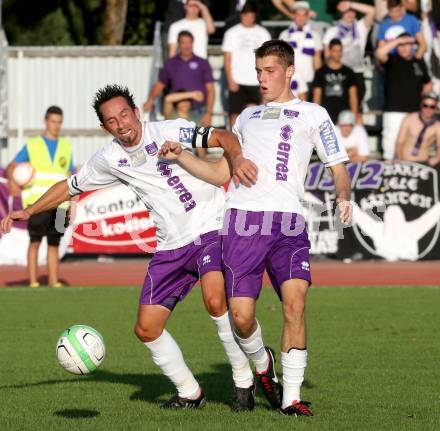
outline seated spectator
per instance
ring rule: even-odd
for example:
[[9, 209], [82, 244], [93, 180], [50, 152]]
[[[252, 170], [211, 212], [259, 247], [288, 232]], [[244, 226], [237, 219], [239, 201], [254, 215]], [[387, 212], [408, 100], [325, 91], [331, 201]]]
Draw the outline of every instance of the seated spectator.
[[285, 30], [280, 34], [279, 39], [285, 40], [294, 48], [295, 54], [295, 73], [292, 79], [292, 89], [297, 89], [297, 78], [298, 74], [305, 81], [310, 91], [313, 82], [315, 71], [322, 66], [321, 56], [322, 52], [322, 45], [320, 36], [312, 30], [308, 23], [310, 10], [310, 6], [308, 2], [304, 1], [295, 2], [292, 8], [293, 14], [293, 21], [289, 28]]
[[193, 101], [198, 102], [203, 102], [204, 96], [201, 91], [180, 91], [182, 92], [170, 93], [165, 96], [164, 101], [163, 112], [165, 119], [171, 119], [178, 118], [191, 119], [191, 110]]
[[208, 43], [208, 35], [215, 33], [215, 25], [211, 15], [207, 6], [200, 1], [196, 0], [188, 0], [185, 6], [186, 14], [185, 18], [175, 22], [170, 26], [168, 34], [168, 58], [175, 57], [178, 43], [178, 35], [183, 30], [188, 31], [193, 35], [194, 41], [193, 52], [198, 56], [206, 59], [208, 55], [207, 51]]
[[[364, 80], [365, 64], [364, 60], [365, 54], [365, 48], [367, 43], [368, 35], [373, 23], [375, 9], [371, 6], [356, 2], [345, 1], [341, 1], [337, 4], [337, 8], [341, 15], [341, 18], [336, 25], [329, 28], [324, 35], [323, 42], [325, 49], [325, 57], [328, 57], [329, 43], [331, 40], [336, 38], [342, 41], [343, 53], [342, 60], [343, 64], [354, 70], [356, 78], [356, 83], [358, 90], [359, 103], [361, 104], [365, 94], [365, 84]], [[356, 20], [356, 13], [358, 12], [364, 15], [361, 19]]]
[[338, 39], [334, 39], [329, 43], [328, 54], [326, 64], [315, 73], [315, 78], [313, 84], [313, 102], [321, 105], [326, 108], [333, 122], [337, 120], [339, 113], [344, 110], [351, 110], [355, 115], [358, 123], [360, 119], [358, 108], [358, 100], [355, 75], [352, 69], [344, 65], [341, 60], [343, 53], [342, 42]]
[[[379, 47], [383, 46], [388, 41], [393, 40], [404, 33], [415, 38], [418, 44], [417, 51], [415, 55], [416, 58], [421, 59], [426, 51], [426, 42], [421, 29], [420, 21], [413, 15], [406, 13], [402, 0], [387, 0], [388, 15], [380, 24], [377, 38]], [[391, 54], [395, 54], [396, 52], [392, 50]]]
[[243, 6], [240, 15], [240, 24], [235, 25], [225, 32], [222, 46], [222, 50], [224, 54], [224, 66], [229, 92], [229, 113], [230, 125], [233, 126], [238, 115], [245, 107], [260, 104], [260, 99], [259, 86], [255, 71], [255, 57], [254, 50], [266, 41], [271, 39], [269, 32], [261, 26], [256, 24], [257, 8], [256, 3], [249, 1]]
[[[391, 160], [395, 159], [396, 141], [400, 127], [403, 120], [407, 113], [415, 112], [419, 110], [422, 94], [428, 92], [432, 91], [432, 83], [424, 60], [416, 58], [413, 50], [415, 39], [407, 34], [403, 34], [397, 38], [386, 42], [377, 48], [376, 53], [376, 58], [384, 66], [385, 100], [385, 104], [383, 116], [382, 142], [383, 154], [384, 160]], [[392, 50], [396, 50], [397, 55], [390, 55]]]
[[335, 129], [338, 140], [346, 149], [350, 161], [355, 162], [363, 162], [367, 160], [370, 154], [367, 131], [365, 129], [362, 125], [357, 125], [355, 116], [351, 111], [345, 110], [339, 113], [338, 118], [337, 125]]
[[432, 166], [440, 162], [440, 123], [437, 111], [439, 98], [436, 93], [431, 92], [423, 95], [419, 112], [407, 114], [402, 122], [397, 140], [396, 149], [397, 159], [401, 161], [428, 162]]
[[192, 48], [193, 44], [193, 37], [191, 33], [187, 31], [182, 31], [178, 37], [178, 45], [179, 53], [174, 57], [167, 60], [159, 75], [159, 79], [154, 85], [147, 100], [144, 105], [144, 112], [150, 112], [153, 108], [155, 100], [167, 86], [173, 94], [184, 91], [200, 91], [203, 95], [203, 102], [193, 98], [188, 118], [206, 127], [211, 124], [215, 93], [214, 92], [214, 81], [211, 67], [208, 61], [195, 55]]

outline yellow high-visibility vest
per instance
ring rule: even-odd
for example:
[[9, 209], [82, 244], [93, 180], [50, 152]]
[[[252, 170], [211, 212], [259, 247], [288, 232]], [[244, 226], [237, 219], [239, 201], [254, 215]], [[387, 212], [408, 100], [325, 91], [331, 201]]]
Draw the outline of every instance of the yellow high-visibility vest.
[[[70, 173], [69, 169], [72, 157], [72, 147], [70, 142], [64, 138], [59, 138], [53, 162], [45, 141], [40, 135], [29, 139], [26, 144], [29, 156], [30, 164], [35, 168], [35, 175], [33, 181], [26, 187], [22, 190], [22, 198], [23, 208], [26, 208], [35, 202], [54, 184], [67, 178]], [[68, 203], [60, 206], [68, 208]]]

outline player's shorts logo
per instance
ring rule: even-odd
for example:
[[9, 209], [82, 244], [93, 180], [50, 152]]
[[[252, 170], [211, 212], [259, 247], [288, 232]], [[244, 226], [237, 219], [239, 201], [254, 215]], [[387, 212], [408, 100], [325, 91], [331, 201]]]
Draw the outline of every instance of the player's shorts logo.
[[319, 127], [320, 138], [324, 148], [326, 155], [329, 156], [339, 153], [339, 147], [337, 138], [333, 128], [329, 120], [322, 123]]
[[191, 143], [194, 132], [194, 128], [185, 128], [183, 127], [179, 129], [179, 142], [184, 143]]
[[310, 270], [310, 264], [306, 261], [302, 261], [301, 264], [301, 268], [304, 272], [305, 271], [309, 272]]
[[203, 265], [205, 265], [209, 263], [211, 263], [211, 259], [210, 255], [207, 255], [203, 257]]

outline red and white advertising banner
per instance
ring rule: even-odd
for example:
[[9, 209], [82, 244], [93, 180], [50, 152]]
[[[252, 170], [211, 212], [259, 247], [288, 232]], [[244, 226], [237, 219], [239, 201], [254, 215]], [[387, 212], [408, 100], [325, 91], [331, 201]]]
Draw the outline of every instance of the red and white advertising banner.
[[123, 184], [112, 187], [81, 194], [79, 200], [72, 204], [71, 222], [74, 226], [70, 251], [74, 253], [91, 253], [95, 254], [116, 253], [150, 253], [154, 252], [156, 244], [155, 228], [151, 214], [146, 210], [145, 206], [137, 195]]

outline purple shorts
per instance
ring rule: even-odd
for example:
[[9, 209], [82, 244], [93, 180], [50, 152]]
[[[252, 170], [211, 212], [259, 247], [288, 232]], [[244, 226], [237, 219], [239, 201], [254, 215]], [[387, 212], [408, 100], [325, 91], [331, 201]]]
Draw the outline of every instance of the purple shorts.
[[188, 294], [199, 278], [208, 272], [222, 270], [221, 259], [221, 241], [218, 231], [213, 231], [201, 235], [200, 240], [177, 249], [156, 252], [151, 261], [148, 268], [140, 298], [140, 304], [145, 305], [161, 305], [173, 310], [178, 301], [181, 301]]
[[304, 218], [298, 214], [278, 212], [258, 212], [233, 209], [226, 213], [222, 239], [223, 266], [225, 278], [227, 297], [245, 297], [258, 298], [261, 291], [264, 271], [266, 269], [277, 295], [281, 299], [281, 286], [283, 282], [292, 279], [303, 279], [311, 283], [310, 269], [309, 242]]

